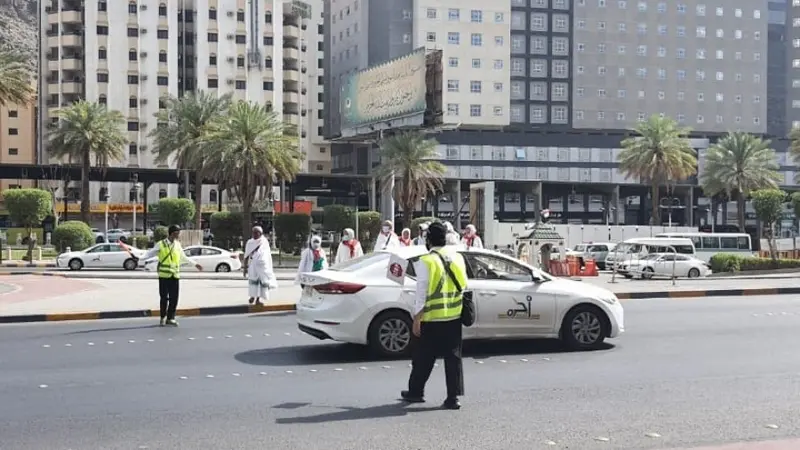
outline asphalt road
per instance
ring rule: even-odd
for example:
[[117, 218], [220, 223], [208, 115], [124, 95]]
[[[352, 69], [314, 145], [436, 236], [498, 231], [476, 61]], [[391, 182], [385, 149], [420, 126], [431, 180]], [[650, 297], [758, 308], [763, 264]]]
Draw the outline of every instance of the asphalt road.
[[152, 319], [0, 326], [0, 449], [271, 449], [413, 450], [422, 449], [641, 449], [687, 447], [745, 440], [779, 439], [799, 435], [800, 360], [797, 344], [800, 304], [789, 296], [735, 298], [626, 301], [626, 333], [607, 349], [589, 353], [565, 353], [553, 341], [481, 342], [467, 344], [465, 365], [467, 394], [462, 411], [444, 411], [437, 408], [445, 393], [441, 366], [429, 382], [428, 403], [418, 407], [401, 407], [395, 399], [407, 381], [408, 361], [370, 361], [354, 346], [324, 343], [297, 333], [291, 314], [182, 319], [180, 329], [154, 327]]

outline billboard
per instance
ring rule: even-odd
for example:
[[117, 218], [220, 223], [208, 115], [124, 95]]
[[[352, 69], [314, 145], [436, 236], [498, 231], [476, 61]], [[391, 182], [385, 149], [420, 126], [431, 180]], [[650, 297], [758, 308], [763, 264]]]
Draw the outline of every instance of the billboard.
[[423, 47], [412, 53], [380, 65], [366, 69], [350, 76], [341, 88], [340, 99], [341, 129], [351, 129], [405, 116], [424, 113], [426, 109], [426, 53]]

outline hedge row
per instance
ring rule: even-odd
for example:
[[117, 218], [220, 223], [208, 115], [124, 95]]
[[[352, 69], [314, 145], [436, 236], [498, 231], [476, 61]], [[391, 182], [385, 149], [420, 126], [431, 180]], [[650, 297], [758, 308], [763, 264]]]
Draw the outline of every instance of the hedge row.
[[746, 256], [736, 254], [720, 253], [711, 257], [710, 262], [711, 269], [714, 273], [729, 272], [740, 272], [762, 270], [774, 270], [781, 269], [800, 268], [800, 260], [790, 259], [783, 259], [773, 260], [770, 258], [765, 258]]

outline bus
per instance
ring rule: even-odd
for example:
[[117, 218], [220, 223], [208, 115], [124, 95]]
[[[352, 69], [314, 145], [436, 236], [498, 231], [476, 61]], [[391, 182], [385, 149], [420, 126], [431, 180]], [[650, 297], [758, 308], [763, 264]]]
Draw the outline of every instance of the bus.
[[687, 238], [681, 238], [665, 237], [659, 235], [658, 237], [648, 238], [635, 238], [629, 239], [617, 245], [614, 250], [610, 251], [606, 259], [606, 269], [613, 269], [615, 262], [621, 262], [637, 259], [648, 254], [663, 253], [670, 253], [674, 252], [694, 257], [697, 254], [692, 240]]
[[662, 233], [657, 235], [658, 237], [671, 238], [687, 238], [691, 240], [695, 247], [698, 258], [708, 262], [713, 255], [720, 253], [730, 253], [739, 254], [745, 256], [754, 256], [755, 252], [752, 245], [752, 239], [749, 233], [707, 233], [703, 232], [691, 233]]

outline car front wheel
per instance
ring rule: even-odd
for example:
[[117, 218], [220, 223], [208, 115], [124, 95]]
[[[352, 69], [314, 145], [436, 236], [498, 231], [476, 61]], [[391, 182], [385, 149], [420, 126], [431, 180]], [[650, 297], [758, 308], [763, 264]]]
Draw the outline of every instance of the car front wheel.
[[368, 344], [370, 348], [374, 353], [383, 357], [395, 358], [409, 355], [411, 351], [411, 344], [412, 324], [410, 316], [405, 312], [397, 310], [392, 310], [379, 314], [372, 322], [368, 334]]
[[597, 307], [593, 305], [580, 305], [569, 311], [562, 322], [561, 337], [564, 342], [570, 349], [577, 350], [593, 350], [601, 347], [606, 337], [609, 333], [609, 323], [606, 315]]
[[73, 271], [77, 271], [82, 269], [83, 267], [83, 263], [80, 259], [76, 258], [73, 259], [68, 262], [68, 267]]
[[688, 273], [688, 278], [698, 278], [700, 277], [700, 273], [699, 269], [695, 268], [691, 268]]

